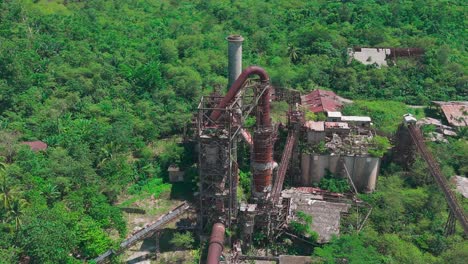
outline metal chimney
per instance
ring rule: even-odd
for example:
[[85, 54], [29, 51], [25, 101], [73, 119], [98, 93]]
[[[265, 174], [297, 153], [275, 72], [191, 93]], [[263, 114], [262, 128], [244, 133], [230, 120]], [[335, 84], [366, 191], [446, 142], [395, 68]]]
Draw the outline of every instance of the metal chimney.
[[242, 36], [238, 35], [231, 35], [226, 38], [228, 42], [228, 73], [229, 75], [228, 90], [241, 73], [242, 71], [242, 43], [244, 39]]

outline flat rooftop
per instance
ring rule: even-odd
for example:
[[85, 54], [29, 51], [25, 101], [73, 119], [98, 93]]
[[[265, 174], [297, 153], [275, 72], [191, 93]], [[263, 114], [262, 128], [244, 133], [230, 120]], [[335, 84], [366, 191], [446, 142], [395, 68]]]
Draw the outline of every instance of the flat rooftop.
[[310, 193], [305, 190], [301, 190], [301, 188], [292, 188], [282, 191], [282, 197], [291, 197], [291, 210], [295, 212], [301, 211], [313, 217], [313, 221], [311, 227], [314, 231], [318, 233], [319, 237], [317, 243], [326, 243], [330, 241], [333, 235], [339, 235], [340, 229], [341, 214], [347, 212], [352, 205], [345, 203], [325, 201], [323, 195], [315, 193]]
[[341, 121], [346, 122], [371, 122], [371, 118], [367, 116], [342, 116], [341, 119]]

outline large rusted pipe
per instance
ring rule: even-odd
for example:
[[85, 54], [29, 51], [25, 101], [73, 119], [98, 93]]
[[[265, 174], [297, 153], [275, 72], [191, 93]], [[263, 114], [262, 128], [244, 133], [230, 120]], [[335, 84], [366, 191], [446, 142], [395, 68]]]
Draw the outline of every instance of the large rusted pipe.
[[207, 264], [218, 264], [221, 255], [223, 250], [224, 239], [225, 231], [225, 226], [221, 223], [215, 223], [212, 228], [209, 245], [208, 252], [207, 260]]
[[[221, 111], [218, 109], [224, 109], [228, 104], [234, 100], [235, 96], [239, 93], [243, 86], [243, 85], [250, 75], [258, 75], [261, 81], [265, 83], [269, 81], [269, 76], [263, 68], [256, 66], [251, 66], [245, 69], [231, 86], [228, 92], [224, 98], [220, 102], [217, 106], [217, 110], [215, 110], [211, 113], [210, 118], [215, 122], [221, 115]], [[267, 106], [269, 112], [269, 105], [270, 95], [269, 90], [264, 93], [262, 100], [268, 102], [263, 102], [265, 106]], [[270, 125], [272, 124], [267, 124]]]
[[[270, 87], [263, 94], [257, 106], [256, 130], [254, 134], [253, 145], [253, 153], [252, 162], [254, 189], [253, 195], [259, 197], [266, 194], [271, 190], [273, 169], [278, 165], [273, 160], [273, 149], [272, 130], [270, 114]], [[229, 103], [233, 101], [236, 96], [241, 90], [247, 79], [252, 75], [258, 75], [261, 81], [267, 85], [269, 81], [269, 76], [263, 68], [256, 66], [250, 66], [241, 73], [241, 74], [231, 86], [226, 96], [220, 101], [215, 110], [211, 113], [210, 118], [215, 122], [221, 115], [221, 111], [218, 109], [224, 109]]]

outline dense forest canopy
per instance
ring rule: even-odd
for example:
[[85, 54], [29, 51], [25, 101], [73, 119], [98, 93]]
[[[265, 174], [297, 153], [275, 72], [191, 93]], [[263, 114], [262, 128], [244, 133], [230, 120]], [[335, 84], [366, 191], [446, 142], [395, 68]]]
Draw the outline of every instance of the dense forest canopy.
[[[227, 84], [226, 35], [234, 33], [244, 35], [244, 66], [255, 64], [267, 68], [275, 85], [308, 91], [319, 87], [332, 90], [351, 99], [393, 100], [409, 104], [425, 104], [432, 100], [466, 100], [468, 96], [466, 33], [468, 27], [466, 2], [462, 0], [419, 0], [309, 1], [287, 0], [253, 1], [242, 0], [158, 1], [0, 0], [0, 203], [0, 262], [15, 263], [22, 256], [29, 256], [34, 263], [63, 263], [92, 258], [118, 242], [127, 232], [120, 210], [113, 205], [129, 185], [134, 190], [163, 178], [168, 164], [187, 161], [187, 153], [173, 141], [160, 141], [181, 133], [189, 123], [200, 96], [216, 89], [224, 90]], [[380, 194], [367, 198], [382, 206], [376, 209], [375, 223], [364, 237], [346, 237], [317, 253], [327, 258], [337, 248], [352, 245], [358, 249], [373, 243], [370, 254], [383, 254], [375, 261], [389, 263], [410, 263], [394, 255], [401, 250], [412, 251], [404, 255], [430, 262], [445, 254], [456, 260], [457, 252], [466, 252], [466, 244], [456, 246], [461, 237], [443, 238], [440, 227], [446, 214], [440, 194], [434, 193], [428, 183], [412, 186], [390, 170], [382, 185], [391, 190], [401, 190], [397, 199]], [[353, 46], [418, 47], [425, 49], [425, 55], [417, 60], [401, 59], [393, 66], [380, 69], [355, 62], [348, 64], [346, 49]], [[28, 148], [17, 143], [27, 140], [44, 140], [49, 146], [47, 152], [34, 153]], [[454, 167], [446, 163], [446, 171], [467, 172], [459, 161]], [[454, 145], [466, 153], [465, 141]], [[398, 200], [407, 195], [415, 200]], [[414, 201], [422, 207], [413, 210]], [[411, 213], [411, 219], [403, 218], [405, 213]], [[424, 177], [424, 172], [417, 170], [418, 177]], [[440, 204], [432, 204], [432, 199], [439, 199]], [[463, 160], [466, 156], [461, 155], [454, 160]], [[395, 232], [409, 233], [400, 237]], [[387, 207], [397, 208], [386, 212]]]

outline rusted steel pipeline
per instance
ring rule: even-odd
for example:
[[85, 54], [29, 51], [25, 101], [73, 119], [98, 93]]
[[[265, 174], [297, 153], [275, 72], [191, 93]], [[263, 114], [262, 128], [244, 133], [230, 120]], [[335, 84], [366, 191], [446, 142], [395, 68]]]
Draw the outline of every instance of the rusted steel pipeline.
[[[270, 112], [270, 88], [268, 87], [261, 97], [257, 107], [257, 128], [254, 135], [253, 142], [253, 160], [252, 164], [255, 189], [258, 193], [264, 193], [271, 189], [272, 177], [272, 172], [275, 165], [273, 158], [273, 145], [271, 137], [272, 131]], [[243, 87], [249, 76], [254, 75], [258, 75], [262, 83], [269, 86], [269, 77], [264, 69], [256, 66], [251, 66], [244, 70], [231, 86], [226, 96], [220, 102], [215, 109], [210, 115], [210, 120], [217, 121], [220, 117], [222, 112], [218, 109], [224, 109], [232, 102]], [[218, 264], [223, 250], [225, 227], [222, 223], [216, 223], [213, 225], [208, 252], [207, 264]]]
[[[254, 75], [254, 74], [259, 76], [261, 81], [266, 83], [269, 82], [269, 76], [263, 68], [256, 66], [251, 66], [245, 69], [231, 86], [227, 94], [216, 107], [218, 109], [223, 109], [233, 100], [243, 87], [243, 85], [250, 75]], [[262, 104], [268, 107], [268, 118], [269, 116], [269, 105], [270, 95], [268, 90], [262, 97]], [[221, 114], [221, 110], [215, 110], [211, 113], [210, 117], [214, 122], [219, 118]], [[261, 120], [269, 123], [263, 125], [271, 125], [268, 120]]]
[[[257, 106], [257, 117], [256, 130], [254, 134], [253, 145], [253, 152], [252, 163], [254, 186], [255, 191], [254, 195], [259, 196], [265, 194], [271, 190], [273, 169], [278, 165], [273, 160], [273, 153], [272, 130], [270, 114], [270, 88], [268, 88], [262, 95]], [[231, 102], [235, 99], [236, 95], [240, 92], [249, 76], [254, 75], [258, 75], [263, 83], [268, 85], [269, 80], [269, 76], [263, 68], [256, 66], [250, 66], [242, 72], [230, 88], [227, 94], [216, 107], [218, 109], [224, 109]], [[221, 115], [221, 110], [215, 110], [211, 113], [210, 118], [215, 122]]]
[[225, 231], [225, 226], [221, 223], [215, 223], [212, 228], [209, 245], [207, 260], [207, 264], [218, 264], [221, 255], [223, 250], [224, 239]]

